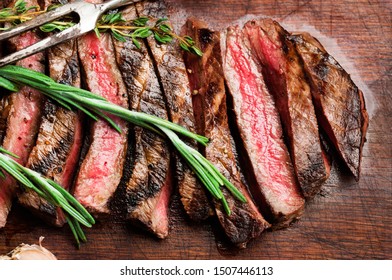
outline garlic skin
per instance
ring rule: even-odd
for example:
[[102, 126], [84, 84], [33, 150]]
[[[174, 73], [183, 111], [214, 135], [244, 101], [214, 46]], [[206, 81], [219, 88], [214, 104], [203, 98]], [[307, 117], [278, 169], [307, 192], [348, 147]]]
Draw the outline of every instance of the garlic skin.
[[25, 244], [23, 243], [18, 246], [13, 250], [6, 255], [0, 256], [0, 260], [57, 260], [57, 258], [48, 250], [42, 246], [42, 241], [45, 237], [40, 237], [39, 241], [39, 245], [34, 244], [32, 245]]

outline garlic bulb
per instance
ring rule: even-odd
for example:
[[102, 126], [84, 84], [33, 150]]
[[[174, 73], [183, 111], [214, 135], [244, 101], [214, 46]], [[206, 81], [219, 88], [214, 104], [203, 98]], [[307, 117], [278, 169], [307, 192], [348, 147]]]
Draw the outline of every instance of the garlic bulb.
[[44, 238], [45, 237], [40, 237], [39, 241], [39, 245], [34, 244], [30, 245], [22, 243], [17, 247], [6, 255], [2, 256], [0, 256], [0, 260], [57, 260], [57, 259], [50, 251], [43, 247], [41, 243]]

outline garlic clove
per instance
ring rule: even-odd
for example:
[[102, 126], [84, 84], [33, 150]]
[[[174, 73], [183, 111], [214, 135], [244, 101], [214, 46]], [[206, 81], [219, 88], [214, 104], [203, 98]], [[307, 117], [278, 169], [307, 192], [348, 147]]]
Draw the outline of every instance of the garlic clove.
[[0, 256], [0, 260], [57, 260], [57, 258], [48, 250], [42, 246], [42, 241], [45, 237], [40, 237], [39, 241], [39, 245], [34, 244], [32, 245], [25, 244], [23, 243], [18, 246], [13, 250], [6, 255], [4, 256]]

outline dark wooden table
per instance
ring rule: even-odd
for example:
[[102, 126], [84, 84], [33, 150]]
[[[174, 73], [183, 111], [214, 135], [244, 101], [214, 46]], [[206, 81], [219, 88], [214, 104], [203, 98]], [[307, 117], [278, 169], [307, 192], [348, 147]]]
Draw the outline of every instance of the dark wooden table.
[[307, 203], [306, 211], [302, 219], [287, 229], [266, 233], [250, 243], [246, 249], [239, 251], [228, 249], [219, 234], [219, 228], [214, 221], [198, 224], [190, 223], [179, 209], [178, 199], [174, 199], [172, 209], [171, 234], [166, 240], [159, 240], [125, 223], [116, 221], [99, 223], [92, 229], [86, 230], [89, 242], [77, 250], [67, 227], [58, 229], [47, 226], [19, 207], [14, 207], [7, 226], [0, 230], [0, 253], [5, 253], [22, 242], [35, 244], [40, 236], [45, 236], [44, 245], [60, 259], [392, 259], [392, 132], [392, 1], [323, 1], [319, 0], [295, 1], [250, 0], [246, 1], [191, 1], [169, 0], [174, 6], [172, 19], [176, 26], [183, 24], [186, 16], [191, 15], [204, 19], [215, 28], [222, 28], [231, 22], [241, 19], [247, 14], [273, 17], [281, 22], [290, 30], [309, 30], [324, 43], [327, 49], [346, 69], [364, 92], [370, 117], [370, 124], [364, 148], [361, 179], [358, 183], [345, 172], [336, 161], [331, 177], [323, 188], [322, 194]]

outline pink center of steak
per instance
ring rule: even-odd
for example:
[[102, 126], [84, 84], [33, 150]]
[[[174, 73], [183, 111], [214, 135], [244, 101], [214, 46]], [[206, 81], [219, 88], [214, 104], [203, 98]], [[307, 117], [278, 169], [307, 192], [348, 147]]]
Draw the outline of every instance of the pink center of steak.
[[[88, 54], [89, 55], [85, 57], [88, 59], [87, 63], [90, 63], [89, 68], [98, 75], [95, 87], [101, 91], [98, 93], [109, 101], [116, 104], [120, 104], [124, 103], [123, 99], [119, 96], [118, 91], [118, 83], [116, 78], [113, 74], [111, 67], [108, 63], [107, 58], [108, 55], [105, 42], [103, 42], [94, 33], [90, 33], [85, 36], [84, 40], [87, 42]], [[105, 37], [101, 39], [107, 41]]]
[[[38, 121], [37, 114], [40, 114], [40, 108], [39, 110], [40, 103], [36, 103], [28, 98], [29, 93], [33, 93], [31, 89], [27, 88], [22, 89], [26, 95], [21, 94], [16, 94], [13, 99], [13, 103], [14, 107], [11, 113], [12, 114], [9, 125], [15, 124], [17, 128], [13, 129], [13, 133], [7, 134], [4, 143], [4, 148], [5, 148], [19, 156], [19, 158], [14, 159], [23, 165], [26, 163], [29, 152], [34, 140], [35, 134], [32, 133], [32, 127], [38, 125]], [[33, 92], [36, 94], [40, 94], [39, 92]]]
[[113, 154], [117, 154], [121, 149], [117, 148], [123, 141], [122, 137], [119, 137], [113, 133], [112, 128], [102, 121], [98, 121], [94, 126], [95, 133], [94, 134], [95, 139], [93, 141], [93, 145], [99, 147], [95, 152], [93, 156], [95, 164], [85, 173], [87, 177], [92, 179], [105, 177], [106, 176], [110, 176], [112, 172], [116, 166], [116, 161], [112, 161]]
[[159, 238], [164, 238], [168, 235], [169, 227], [169, 222], [168, 218], [169, 214], [168, 202], [170, 201], [171, 191], [171, 181], [170, 174], [166, 175], [165, 186], [167, 187], [163, 187], [162, 190], [157, 199], [157, 204], [156, 204], [151, 217], [153, 229], [156, 233]]
[[[281, 58], [279, 54], [282, 46], [278, 46], [273, 43], [267, 36], [259, 36], [258, 31], [257, 29], [247, 29], [247, 31], [254, 37], [251, 39], [257, 38], [257, 42], [263, 47], [257, 50], [263, 53], [265, 60], [266, 58], [266, 63], [271, 69], [277, 73], [281, 73], [282, 72], [281, 67], [279, 62]], [[259, 30], [260, 33], [263, 34], [263, 31]]]
[[[66, 161], [64, 165], [64, 169], [60, 177], [55, 178], [61, 186], [68, 190], [71, 187], [75, 170], [75, 166], [78, 164], [81, 146], [83, 140], [82, 125], [82, 121], [79, 119], [75, 120], [74, 135], [73, 144], [70, 150]], [[80, 115], [77, 116], [80, 118]]]

